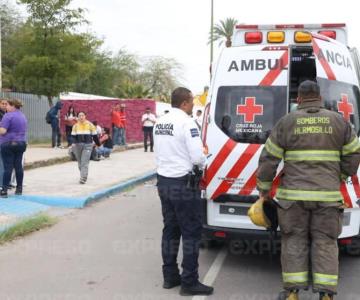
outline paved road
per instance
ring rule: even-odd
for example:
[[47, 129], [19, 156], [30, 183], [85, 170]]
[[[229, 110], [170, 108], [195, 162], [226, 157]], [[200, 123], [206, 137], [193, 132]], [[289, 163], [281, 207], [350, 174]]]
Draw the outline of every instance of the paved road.
[[[161, 219], [159, 203], [153, 182], [151, 182], [82, 210], [73, 210], [71, 214], [62, 217], [60, 222], [52, 228], [34, 234], [0, 248], [0, 299], [53, 300], [124, 299], [182, 299], [178, 294], [179, 289], [162, 290], [160, 249]], [[215, 294], [207, 299], [256, 300], [276, 299], [275, 295], [280, 287], [280, 272], [277, 256], [271, 264], [267, 254], [243, 254], [220, 248], [202, 250], [200, 260], [200, 276], [210, 282], [214, 281]], [[342, 300], [352, 300], [359, 299], [360, 258], [341, 256], [341, 280], [340, 291]], [[318, 299], [305, 296], [301, 299]], [[206, 299], [199, 296], [192, 299]]]

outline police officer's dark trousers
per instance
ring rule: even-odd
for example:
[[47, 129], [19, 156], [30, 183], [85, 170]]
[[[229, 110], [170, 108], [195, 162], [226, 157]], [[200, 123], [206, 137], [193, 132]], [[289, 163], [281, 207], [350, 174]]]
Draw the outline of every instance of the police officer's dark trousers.
[[202, 226], [201, 221], [201, 212], [200, 191], [190, 189], [186, 187], [186, 176], [179, 178], [169, 178], [158, 175], [158, 190], [161, 201], [164, 226], [163, 230], [162, 241], [163, 275], [165, 280], [170, 281], [179, 278], [179, 271], [177, 263], [177, 258], [180, 241], [182, 237], [183, 255], [181, 281], [183, 285], [191, 286], [197, 282], [198, 278], [198, 267], [199, 245], [201, 237]]

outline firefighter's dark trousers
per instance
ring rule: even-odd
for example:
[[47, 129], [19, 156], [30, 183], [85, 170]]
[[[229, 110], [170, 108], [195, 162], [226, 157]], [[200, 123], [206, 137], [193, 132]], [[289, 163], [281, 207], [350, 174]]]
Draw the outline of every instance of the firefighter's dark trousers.
[[281, 233], [281, 253], [282, 275], [285, 290], [298, 289], [307, 289], [312, 277], [313, 290], [316, 292], [320, 291], [336, 293], [338, 281], [338, 248], [337, 239], [341, 232], [342, 228], [343, 210], [339, 207], [343, 204], [336, 202], [286, 201], [280, 200], [279, 203], [278, 214]]
[[164, 224], [162, 239], [162, 244], [163, 272], [164, 280], [171, 281], [179, 278], [179, 271], [177, 263], [177, 257], [181, 237], [183, 254], [181, 279], [182, 285], [190, 286], [196, 284], [198, 280], [198, 265], [199, 247], [202, 229], [201, 216], [201, 207], [200, 190], [187, 189], [186, 184], [187, 180], [185, 175], [183, 178], [169, 178], [158, 175], [158, 192], [161, 200], [163, 220]]

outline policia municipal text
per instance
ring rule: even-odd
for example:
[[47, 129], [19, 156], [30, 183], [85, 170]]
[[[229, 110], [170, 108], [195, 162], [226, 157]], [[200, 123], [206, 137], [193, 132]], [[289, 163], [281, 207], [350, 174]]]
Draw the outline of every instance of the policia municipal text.
[[[157, 165], [158, 191], [161, 202], [164, 225], [162, 239], [163, 276], [164, 280], [163, 287], [167, 289], [172, 288], [181, 284], [180, 295], [208, 295], [213, 293], [213, 288], [202, 284], [198, 280], [198, 267], [199, 245], [202, 230], [201, 215], [200, 192], [197, 186], [197, 174], [191, 175], [192, 170], [202, 169], [205, 162], [200, 135], [195, 121], [190, 117], [193, 107], [193, 97], [191, 91], [185, 88], [179, 87], [172, 92], [171, 101], [172, 108], [171, 112], [158, 119], [154, 127], [154, 147]], [[180, 239], [182, 238], [183, 250], [182, 273], [180, 277], [177, 261]]]
[[[278, 214], [281, 236], [281, 258], [283, 282], [285, 291], [280, 294], [279, 299], [297, 300], [299, 290], [308, 288], [310, 278], [312, 278], [313, 291], [320, 293], [320, 300], [331, 300], [336, 293], [338, 282], [338, 250], [337, 239], [342, 230], [343, 206], [343, 198], [340, 192], [340, 182], [348, 177], [356, 174], [360, 160], [360, 145], [359, 140], [352, 128], [350, 123], [345, 120], [341, 114], [322, 108], [319, 86], [315, 82], [306, 81], [300, 84], [298, 91], [298, 110], [290, 113], [282, 118], [276, 125], [267, 141], [260, 157], [257, 175], [257, 187], [265, 201], [269, 200], [269, 193], [280, 161], [284, 159], [284, 166], [280, 186], [277, 190], [276, 197], [279, 201]], [[309, 261], [312, 266], [309, 270]], [[308, 276], [311, 270], [312, 276]]]

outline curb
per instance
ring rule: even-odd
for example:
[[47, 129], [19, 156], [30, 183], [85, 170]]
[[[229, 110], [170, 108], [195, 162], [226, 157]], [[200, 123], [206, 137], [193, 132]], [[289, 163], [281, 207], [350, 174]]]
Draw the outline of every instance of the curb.
[[142, 183], [152, 179], [156, 177], [156, 173], [154, 170], [143, 175], [126, 181], [117, 185], [111, 187], [107, 189], [102, 190], [98, 192], [93, 193], [88, 196], [85, 201], [83, 207], [101, 199], [123, 191], [128, 188]]
[[81, 197], [71, 197], [53, 196], [55, 197], [47, 196], [41, 196], [27, 195], [17, 196], [16, 198], [20, 200], [38, 203], [44, 205], [56, 207], [73, 208], [83, 208], [88, 205], [94, 202], [110, 196], [116, 193], [121, 192], [128, 188], [142, 183], [152, 179], [156, 176], [156, 171], [151, 171], [140, 176], [127, 180], [126, 181], [106, 189], [95, 192], [87, 196]]
[[[69, 155], [65, 155], [67, 156], [58, 157], [45, 160], [41, 160], [33, 162], [27, 163], [25, 161], [24, 170], [29, 170], [37, 168], [55, 165], [72, 161]], [[122, 152], [124, 151], [138, 149], [143, 147], [143, 143], [137, 143], [133, 144], [130, 144], [126, 146], [122, 146], [118, 148], [113, 149], [112, 153]]]

